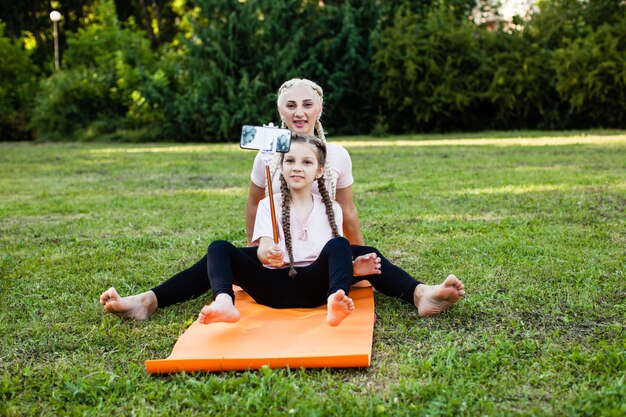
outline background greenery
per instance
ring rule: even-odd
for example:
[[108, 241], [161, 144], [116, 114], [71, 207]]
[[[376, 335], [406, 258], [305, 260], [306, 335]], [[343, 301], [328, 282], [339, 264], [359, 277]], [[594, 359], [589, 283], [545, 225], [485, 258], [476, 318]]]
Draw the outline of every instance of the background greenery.
[[462, 135], [334, 138], [351, 152], [354, 164], [355, 196], [366, 241], [424, 281], [437, 282], [453, 271], [466, 282], [467, 296], [440, 316], [421, 319], [411, 306], [377, 294], [372, 367], [365, 369], [327, 370], [286, 369], [154, 377], [145, 373], [144, 360], [167, 357], [173, 344], [210, 296], [165, 309], [146, 322], [127, 322], [103, 313], [97, 299], [103, 290], [114, 284], [123, 295], [146, 290], [200, 258], [211, 240], [226, 239], [244, 245], [244, 204], [253, 154], [239, 150], [235, 144], [180, 145], [0, 143], [0, 415], [182, 415], [427, 416], [526, 415], [621, 416], [626, 413], [625, 255], [626, 135], [624, 131], [525, 133], [521, 132]]
[[[476, 25], [472, 19], [475, 0], [348, 0], [344, 1], [278, 0], [86, 0], [14, 2], [3, 6], [0, 16], [0, 140], [38, 139], [43, 140], [110, 140], [223, 141], [236, 140], [241, 124], [276, 122], [275, 93], [280, 83], [292, 77], [306, 77], [316, 81], [326, 89], [324, 125], [330, 134], [372, 133], [376, 134], [494, 129], [624, 127], [626, 106], [626, 2], [613, 0], [538, 0], [538, 9], [527, 21], [515, 17], [513, 25]], [[62, 70], [53, 74], [51, 24], [48, 14], [52, 7], [59, 9], [65, 18], [60, 22]]]

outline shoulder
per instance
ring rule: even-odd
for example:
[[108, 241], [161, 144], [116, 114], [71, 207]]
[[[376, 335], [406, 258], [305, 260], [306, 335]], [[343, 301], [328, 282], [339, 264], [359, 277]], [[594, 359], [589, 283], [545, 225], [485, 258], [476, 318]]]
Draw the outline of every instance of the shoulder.
[[[275, 204], [281, 204], [282, 200], [282, 193], [278, 192], [274, 192], [273, 195], [273, 197]], [[259, 203], [260, 204], [269, 205], [269, 196], [265, 196]]]
[[[269, 213], [270, 209], [271, 210], [269, 197], [266, 197], [259, 201], [258, 210], [260, 212], [264, 212]], [[281, 209], [282, 211], [282, 194], [280, 193], [276, 193], [273, 195], [274, 199], [274, 204], [275, 208], [279, 213]]]
[[346, 159], [350, 160], [350, 156], [348, 152], [343, 146], [335, 144], [329, 143], [327, 143], [327, 153], [329, 158]]

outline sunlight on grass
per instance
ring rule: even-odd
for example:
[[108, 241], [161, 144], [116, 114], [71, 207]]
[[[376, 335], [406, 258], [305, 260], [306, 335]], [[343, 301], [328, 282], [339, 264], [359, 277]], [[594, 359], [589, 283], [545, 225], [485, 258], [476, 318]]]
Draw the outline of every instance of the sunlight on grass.
[[504, 220], [513, 218], [518, 219], [529, 219], [533, 217], [531, 214], [527, 214], [505, 215], [493, 213], [474, 214], [462, 213], [456, 213], [452, 214], [428, 214], [419, 217], [421, 221], [436, 223], [440, 222], [457, 221], [486, 222], [499, 222]]
[[565, 191], [566, 190], [570, 191], [576, 188], [580, 189], [583, 187], [574, 187], [563, 184], [554, 185], [554, 184], [531, 184], [527, 185], [523, 185], [515, 186], [509, 185], [501, 187], [491, 187], [475, 189], [465, 189], [452, 192], [455, 194], [470, 194], [474, 195], [489, 194], [521, 194], [535, 192]]
[[336, 141], [331, 143], [338, 144], [347, 148], [368, 147], [412, 147], [435, 146], [557, 146], [578, 144], [593, 145], [621, 144], [626, 143], [626, 135], [617, 135], [613, 136], [592, 136], [558, 137], [524, 138], [502, 139], [453, 139], [431, 140], [384, 140], [362, 141]]
[[[443, 146], [557, 146], [579, 144], [590, 144], [601, 145], [626, 143], [626, 135], [616, 135], [610, 136], [591, 135], [587, 136], [555, 137], [521, 138], [487, 139], [452, 139], [430, 140], [370, 140], [362, 141], [342, 140], [330, 142], [347, 148], [368, 147], [404, 147]], [[89, 150], [93, 154], [128, 153], [205, 153], [231, 151], [239, 148], [238, 144], [215, 144], [193, 145], [140, 147], [127, 148], [119, 147]]]
[[212, 188], [195, 188], [173, 189], [166, 189], [154, 190], [147, 192], [132, 193], [127, 195], [167, 195], [167, 196], [184, 195], [243, 195], [247, 192], [247, 188], [243, 187], [229, 187], [220, 189]]
[[209, 153], [217, 151], [231, 151], [239, 148], [238, 144], [207, 144], [203, 145], [186, 145], [176, 146], [154, 147], [143, 147], [127, 148], [119, 147], [89, 150], [89, 152], [93, 154], [126, 153], [197, 153], [195, 152]]
[[[470, 194], [474, 195], [491, 194], [521, 194], [537, 192], [570, 191], [588, 191], [589, 187], [580, 185], [575, 186], [566, 184], [527, 184], [515, 186], [511, 185], [500, 187], [492, 187], [473, 189], [466, 189], [454, 191], [451, 191], [452, 194]], [[612, 189], [618, 190], [626, 188], [626, 183], [611, 184]]]

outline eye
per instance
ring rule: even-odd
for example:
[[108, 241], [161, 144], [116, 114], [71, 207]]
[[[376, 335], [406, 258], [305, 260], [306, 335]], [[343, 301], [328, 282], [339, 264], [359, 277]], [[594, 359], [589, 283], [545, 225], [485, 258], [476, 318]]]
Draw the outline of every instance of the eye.
[[293, 163], [293, 158], [291, 157], [287, 157], [284, 159], [284, 163]]
[[291, 103], [288, 103], [286, 107], [289, 109], [291, 109], [295, 108], [295, 104]]

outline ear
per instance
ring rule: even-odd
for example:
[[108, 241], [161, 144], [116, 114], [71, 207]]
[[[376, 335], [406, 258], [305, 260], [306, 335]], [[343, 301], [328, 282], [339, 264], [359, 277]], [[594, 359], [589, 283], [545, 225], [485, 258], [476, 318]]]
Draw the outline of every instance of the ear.
[[315, 178], [318, 179], [322, 177], [323, 177], [325, 170], [326, 169], [322, 166], [321, 165], [318, 169], [317, 173]]

